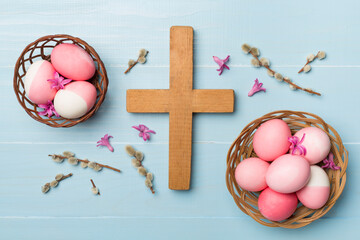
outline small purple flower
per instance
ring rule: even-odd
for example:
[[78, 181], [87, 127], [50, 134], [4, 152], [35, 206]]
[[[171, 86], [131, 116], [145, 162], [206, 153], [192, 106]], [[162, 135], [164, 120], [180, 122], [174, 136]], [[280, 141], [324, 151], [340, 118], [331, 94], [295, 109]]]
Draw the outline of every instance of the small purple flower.
[[103, 135], [105, 136], [101, 138], [97, 143], [98, 144], [97, 147], [102, 146], [106, 146], [112, 153], [114, 150], [114, 148], [110, 145], [109, 141], [110, 140], [108, 139], [113, 137], [107, 134], [105, 135]]
[[329, 168], [335, 170], [339, 170], [340, 168], [339, 166], [335, 165], [334, 161], [334, 157], [333, 153], [330, 153], [327, 158], [324, 159], [323, 162], [325, 165], [322, 166], [322, 168]]
[[222, 60], [215, 56], [213, 56], [214, 61], [219, 65], [219, 69], [217, 69], [217, 71], [221, 71], [219, 73], [220, 76], [222, 74], [224, 67], [228, 69], [229, 70], [230, 68], [225, 64], [228, 62], [230, 55], [229, 55], [224, 59]]
[[305, 146], [301, 145], [303, 142], [305, 137], [305, 133], [304, 132], [303, 136], [299, 142], [299, 138], [296, 136], [289, 137], [288, 140], [291, 143], [290, 148], [291, 153], [293, 156], [296, 152], [297, 150], [299, 153], [299, 155], [306, 155], [306, 150]]
[[56, 90], [63, 89], [64, 89], [64, 86], [72, 81], [71, 79], [64, 79], [64, 77], [60, 76], [58, 72], [55, 72], [54, 75], [54, 79], [48, 79], [47, 81], [51, 82], [51, 89], [55, 88]]
[[142, 137], [144, 141], [146, 141], [150, 139], [150, 134], [148, 133], [156, 134], [156, 132], [152, 130], [151, 130], [146, 126], [142, 124], [138, 125], [140, 126], [133, 126], [131, 127], [139, 131], [140, 133], [139, 132], [139, 137]]
[[259, 83], [258, 79], [256, 79], [254, 84], [252, 88], [249, 92], [248, 95], [250, 97], [254, 95], [256, 93], [260, 91], [262, 91], [266, 92], [266, 89], [264, 88], [262, 88], [263, 83]]
[[56, 117], [60, 117], [60, 116], [56, 111], [52, 102], [52, 100], [51, 102], [49, 99], [47, 104], [39, 104], [38, 106], [39, 108], [43, 108], [44, 110], [40, 112], [39, 111], [39, 115], [46, 116], [46, 115], [50, 118], [54, 113]]

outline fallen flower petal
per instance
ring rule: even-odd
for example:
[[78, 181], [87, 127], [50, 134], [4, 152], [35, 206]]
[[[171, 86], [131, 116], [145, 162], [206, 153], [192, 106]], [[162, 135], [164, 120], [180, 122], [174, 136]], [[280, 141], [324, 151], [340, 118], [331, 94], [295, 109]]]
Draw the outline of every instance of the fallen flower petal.
[[146, 126], [142, 124], [141, 124], [137, 126], [133, 126], [131, 127], [139, 131], [139, 137], [143, 138], [144, 141], [146, 141], [150, 139], [150, 133], [155, 134], [156, 134], [156, 132], [152, 130], [151, 130]]
[[98, 144], [97, 147], [102, 146], [106, 146], [112, 153], [114, 150], [112, 146], [111, 146], [109, 142], [109, 138], [111, 138], [113, 137], [107, 134], [105, 135], [103, 135], [105, 136], [101, 138], [97, 143]]
[[220, 76], [222, 74], [224, 67], [228, 69], [229, 70], [230, 68], [225, 64], [228, 62], [230, 55], [229, 55], [224, 59], [223, 60], [215, 56], [213, 56], [214, 61], [219, 65], [219, 69], [218, 67], [217, 71], [221, 71], [219, 73]]
[[262, 88], [263, 83], [259, 83], [258, 79], [256, 79], [254, 84], [252, 88], [249, 92], [248, 95], [250, 97], [254, 95], [256, 93], [260, 91], [262, 91], [266, 92], [266, 89], [264, 88]]

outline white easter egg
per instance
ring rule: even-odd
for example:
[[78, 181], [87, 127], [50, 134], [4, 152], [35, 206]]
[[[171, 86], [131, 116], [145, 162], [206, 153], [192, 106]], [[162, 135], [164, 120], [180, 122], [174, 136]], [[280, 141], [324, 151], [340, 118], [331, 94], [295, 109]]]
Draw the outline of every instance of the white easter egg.
[[47, 102], [53, 100], [56, 93], [56, 89], [51, 89], [51, 83], [46, 80], [54, 78], [55, 70], [50, 62], [44, 60], [40, 60], [33, 63], [28, 69], [25, 76], [24, 82], [24, 86], [26, 94], [31, 101], [36, 104], [47, 104]]
[[324, 206], [327, 201], [329, 197], [330, 191], [330, 184], [328, 176], [324, 170], [320, 167], [316, 165], [312, 165], [311, 168], [310, 180], [305, 187], [296, 192], [298, 198], [303, 205], [311, 209], [318, 209]]
[[64, 118], [73, 119], [81, 117], [87, 113], [94, 105], [96, 101], [97, 92], [95, 87], [91, 83], [84, 81], [78, 81], [76, 82], [72, 82], [64, 87], [64, 89], [59, 90], [55, 96], [54, 101], [54, 107], [58, 114]]

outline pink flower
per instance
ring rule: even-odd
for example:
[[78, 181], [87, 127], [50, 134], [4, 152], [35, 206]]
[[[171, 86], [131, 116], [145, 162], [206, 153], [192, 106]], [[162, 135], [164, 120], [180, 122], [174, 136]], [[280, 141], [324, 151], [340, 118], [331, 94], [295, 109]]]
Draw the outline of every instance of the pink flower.
[[340, 167], [335, 165], [334, 160], [333, 162], [334, 157], [333, 153], [330, 153], [327, 158], [324, 159], [323, 162], [325, 165], [322, 166], [322, 168], [329, 168], [335, 170], [339, 170], [340, 168]]
[[44, 110], [41, 112], [39, 112], [39, 115], [45, 116], [46, 115], [49, 117], [51, 117], [54, 113], [56, 117], [60, 117], [60, 116], [56, 111], [52, 102], [53, 101], [48, 100], [48, 103], [46, 104], [39, 104], [38, 106], [39, 108], [43, 108]]
[[112, 153], [114, 150], [112, 146], [111, 146], [109, 142], [109, 138], [111, 138], [113, 137], [107, 134], [105, 135], [103, 135], [105, 136], [101, 138], [97, 143], [98, 144], [97, 147], [102, 146], [106, 146]]
[[139, 132], [139, 137], [142, 137], [144, 141], [146, 141], [150, 139], [150, 135], [149, 133], [157, 134], [156, 133], [156, 132], [152, 130], [149, 129], [149, 128], [142, 124], [138, 125], [140, 126], [133, 126], [131, 127], [139, 131], [140, 133]]
[[300, 155], [306, 155], [306, 150], [305, 146], [301, 145], [303, 142], [305, 137], [305, 133], [304, 132], [303, 136], [299, 142], [299, 138], [296, 136], [289, 137], [288, 140], [291, 144], [290, 148], [291, 152], [292, 156], [293, 155], [298, 151]]
[[51, 89], [55, 88], [56, 90], [63, 89], [64, 89], [64, 86], [72, 81], [71, 79], [64, 79], [64, 77], [61, 77], [58, 72], [55, 72], [54, 75], [54, 79], [48, 79], [47, 81], [51, 82]]
[[215, 56], [213, 56], [214, 61], [219, 65], [219, 69], [217, 69], [217, 71], [221, 71], [219, 73], [220, 76], [222, 74], [224, 67], [228, 69], [229, 70], [230, 68], [225, 64], [228, 62], [230, 55], [229, 55], [224, 59], [222, 60]]
[[259, 83], [258, 79], [256, 79], [254, 84], [252, 88], [249, 92], [248, 95], [250, 97], [254, 95], [256, 93], [260, 91], [262, 91], [266, 92], [266, 89], [264, 88], [262, 88], [263, 83]]

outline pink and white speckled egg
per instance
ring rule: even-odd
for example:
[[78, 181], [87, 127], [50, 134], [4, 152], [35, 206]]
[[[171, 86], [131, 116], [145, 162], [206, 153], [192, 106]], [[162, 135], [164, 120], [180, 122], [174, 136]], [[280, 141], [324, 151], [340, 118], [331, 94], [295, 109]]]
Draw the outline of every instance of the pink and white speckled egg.
[[40, 60], [33, 63], [29, 68], [26, 73], [24, 81], [25, 87], [25, 91], [28, 97], [33, 103], [38, 104], [47, 104], [48, 100], [52, 101], [55, 97], [56, 91], [55, 89], [51, 89], [51, 83], [46, 80], [53, 79], [56, 71], [53, 67], [50, 62], [44, 60]]
[[57, 72], [59, 72], [63, 76], [69, 79], [80, 81], [87, 80], [93, 76], [95, 72], [95, 65], [93, 60], [89, 54], [82, 48], [74, 44], [64, 43], [60, 44], [53, 48], [51, 55], [51, 61], [53, 65]]
[[267, 121], [260, 126], [255, 132], [253, 140], [253, 144], [254, 150], [258, 157], [266, 161], [272, 161], [289, 151], [290, 143], [288, 140], [289, 137], [291, 137], [291, 132], [289, 127], [286, 122], [280, 119], [273, 119], [268, 121]]
[[97, 93], [96, 88], [90, 83], [86, 81], [78, 81], [76, 82], [72, 82], [66, 85], [63, 89], [59, 90], [55, 96], [54, 101], [54, 105], [55, 109], [60, 116], [71, 119], [78, 118], [86, 114], [94, 105], [96, 101]]
[[297, 207], [298, 201], [295, 193], [285, 194], [276, 192], [269, 188], [267, 188], [261, 192], [258, 199], [258, 208], [261, 214], [268, 219], [274, 221], [281, 221], [286, 219], [290, 217], [295, 211]]
[[[307, 160], [308, 160], [311, 165], [316, 164], [325, 159], [328, 155], [330, 151], [331, 145], [330, 140], [327, 134], [322, 130], [318, 128], [314, 127], [306, 127], [296, 132], [295, 136], [296, 136], [300, 139], [302, 138], [305, 133], [304, 141], [300, 144], [306, 148], [306, 153], [303, 157]], [[299, 152], [295, 152], [296, 155]]]
[[310, 177], [310, 166], [307, 160], [300, 156], [288, 154], [281, 156], [271, 163], [266, 174], [266, 183], [271, 189], [281, 193], [290, 193], [295, 192], [299, 190], [305, 186], [308, 182]]
[[235, 172], [235, 178], [240, 187], [248, 191], [260, 191], [266, 188], [267, 186], [265, 176], [268, 168], [270, 164], [258, 158], [248, 158], [240, 162], [240, 164], [236, 167]]
[[320, 167], [314, 164], [311, 168], [311, 174], [310, 179], [306, 186], [300, 190], [296, 192], [297, 197], [303, 205], [311, 209], [318, 209], [324, 206], [329, 199], [330, 191], [330, 184], [328, 176], [324, 170]]

